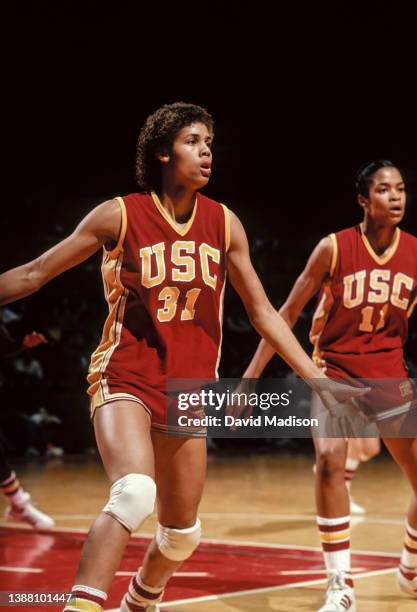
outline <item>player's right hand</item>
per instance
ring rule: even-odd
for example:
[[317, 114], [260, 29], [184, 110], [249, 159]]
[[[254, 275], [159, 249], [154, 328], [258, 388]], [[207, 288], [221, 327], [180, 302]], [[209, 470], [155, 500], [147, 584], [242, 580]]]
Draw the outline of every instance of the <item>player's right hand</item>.
[[357, 387], [325, 377], [313, 381], [311, 385], [313, 389], [317, 392], [325, 406], [332, 415], [337, 417], [344, 416], [355, 416], [361, 409], [355, 399], [359, 399], [368, 393], [372, 389], [369, 387]]

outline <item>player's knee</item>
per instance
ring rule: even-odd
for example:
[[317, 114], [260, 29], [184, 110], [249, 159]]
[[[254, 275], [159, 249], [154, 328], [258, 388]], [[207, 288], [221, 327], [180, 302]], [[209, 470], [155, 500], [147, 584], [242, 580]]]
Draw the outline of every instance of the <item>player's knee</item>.
[[171, 528], [165, 527], [159, 524], [157, 529], [156, 538], [157, 545], [161, 553], [167, 558], [173, 561], [184, 561], [192, 554], [199, 544], [201, 536], [201, 523], [198, 518], [196, 522], [192, 527], [184, 529]]
[[102, 510], [114, 518], [127, 529], [131, 532], [136, 530], [149, 515], [153, 512], [156, 496], [156, 486], [154, 480], [148, 475], [132, 473], [124, 476], [115, 482], [110, 489], [110, 497], [108, 503]]
[[318, 477], [325, 481], [331, 481], [339, 479], [343, 481], [345, 470], [345, 453], [338, 449], [324, 449], [317, 454], [317, 463], [316, 472]]

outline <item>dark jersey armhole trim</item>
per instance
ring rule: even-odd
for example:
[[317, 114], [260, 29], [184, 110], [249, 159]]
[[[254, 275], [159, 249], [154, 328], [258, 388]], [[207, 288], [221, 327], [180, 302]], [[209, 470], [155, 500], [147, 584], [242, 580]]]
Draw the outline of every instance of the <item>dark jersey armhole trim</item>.
[[118, 197], [114, 198], [118, 203], [120, 208], [121, 214], [121, 220], [118, 240], [115, 248], [109, 251], [103, 246], [104, 250], [111, 259], [116, 259], [120, 253], [123, 249], [123, 245], [126, 233], [127, 225], [127, 218], [126, 207], [122, 197]]

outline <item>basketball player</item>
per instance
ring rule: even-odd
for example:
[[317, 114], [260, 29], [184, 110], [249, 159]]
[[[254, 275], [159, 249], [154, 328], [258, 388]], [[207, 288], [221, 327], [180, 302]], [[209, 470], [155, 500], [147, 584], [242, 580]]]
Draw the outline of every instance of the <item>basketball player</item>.
[[[37, 509], [31, 502], [30, 494], [24, 490], [19, 481], [16, 474], [8, 462], [3, 446], [0, 441], [0, 490], [6, 496], [8, 503], [5, 512], [5, 518], [9, 521], [14, 521], [27, 523], [36, 529], [51, 529], [54, 525], [54, 521], [51, 517]], [[47, 343], [45, 336], [37, 332], [26, 334], [21, 342], [16, 341], [12, 338], [4, 325], [0, 323], [0, 355], [5, 357], [19, 354], [23, 350], [35, 347], [43, 343]]]
[[306, 381], [316, 379], [321, 395], [331, 401], [353, 397], [352, 388], [328, 380], [304, 352], [287, 326], [271, 306], [251, 264], [245, 232], [238, 218], [224, 206], [198, 192], [209, 182], [212, 162], [213, 120], [204, 108], [184, 103], [176, 103], [160, 108], [147, 119], [138, 139], [137, 176], [142, 192], [104, 202], [83, 219], [72, 235], [33, 261], [0, 276], [0, 302], [5, 303], [33, 293], [52, 278], [89, 257], [100, 248], [104, 247], [102, 271], [109, 311], [100, 344], [92, 357], [89, 374], [91, 409], [97, 443], [111, 486], [109, 501], [92, 527], [84, 547], [71, 600], [65, 611], [101, 612], [113, 576], [119, 565], [129, 537], [153, 511], [155, 498], [158, 502], [158, 530], [146, 553], [142, 568], [132, 580], [121, 604], [121, 612], [134, 612], [156, 610], [168, 579], [198, 545], [201, 530], [197, 512], [206, 471], [206, 440], [198, 437], [166, 437], [166, 380], [185, 377], [215, 378], [220, 355], [222, 309], [226, 272], [242, 299], [254, 326]]
[[[403, 360], [403, 346], [407, 338], [408, 321], [417, 300], [417, 239], [397, 227], [404, 215], [406, 200], [404, 182], [399, 170], [389, 160], [374, 161], [360, 171], [357, 180], [358, 200], [365, 214], [362, 224], [326, 237], [317, 245], [280, 311], [281, 315], [291, 328], [295, 325], [304, 306], [319, 291], [318, 305], [314, 315], [310, 338], [314, 344], [314, 357], [319, 366], [324, 366], [327, 376], [338, 378], [397, 379], [396, 393], [389, 410], [376, 414], [377, 424], [408, 410], [414, 394], [412, 385], [406, 380], [407, 370]], [[340, 438], [314, 439], [316, 450], [316, 496], [318, 515], [317, 520], [322, 542], [324, 558], [330, 577], [325, 604], [319, 612], [355, 611], [355, 599], [350, 571], [349, 499], [344, 480], [348, 441]], [[413, 438], [385, 439], [386, 446], [410, 482], [414, 492], [408, 512], [405, 541], [397, 580], [399, 588], [417, 598], [417, 440]], [[243, 377], [257, 378], [275, 352], [263, 339]], [[313, 391], [312, 410], [316, 410], [319, 400]]]

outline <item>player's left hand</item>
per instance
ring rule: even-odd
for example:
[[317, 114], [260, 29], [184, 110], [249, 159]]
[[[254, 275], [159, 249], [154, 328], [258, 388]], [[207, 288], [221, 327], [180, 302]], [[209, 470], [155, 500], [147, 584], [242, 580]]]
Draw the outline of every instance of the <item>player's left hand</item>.
[[[226, 406], [226, 415], [236, 418], [248, 418], [253, 413], [253, 407], [244, 400], [245, 396], [247, 397], [256, 391], [256, 380], [243, 378], [238, 385], [232, 392], [232, 401]], [[232, 425], [229, 427], [232, 431], [236, 430], [236, 426]]]
[[24, 336], [22, 344], [25, 349], [33, 348], [41, 344], [46, 344], [49, 342], [48, 341], [44, 335], [38, 332], [34, 331]]

